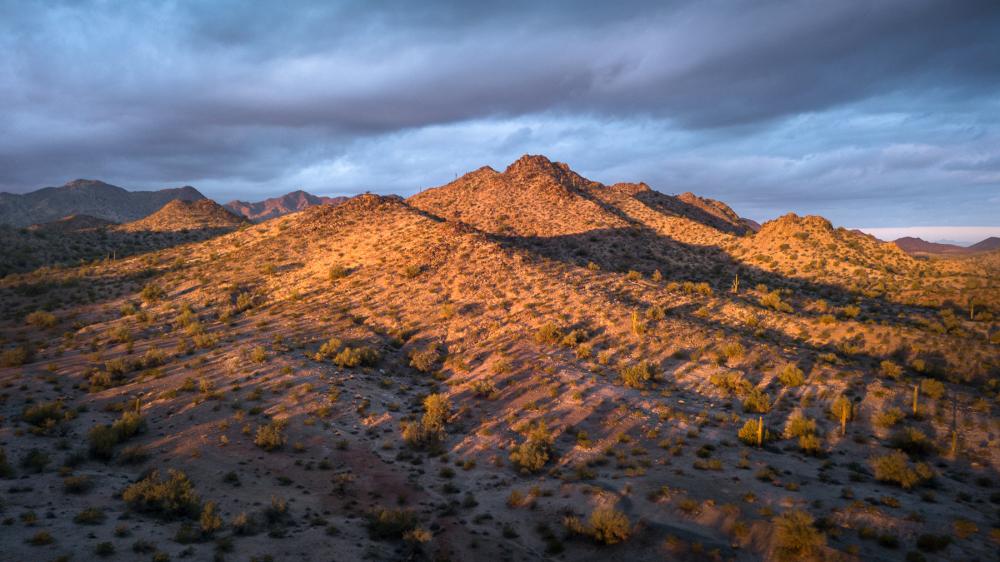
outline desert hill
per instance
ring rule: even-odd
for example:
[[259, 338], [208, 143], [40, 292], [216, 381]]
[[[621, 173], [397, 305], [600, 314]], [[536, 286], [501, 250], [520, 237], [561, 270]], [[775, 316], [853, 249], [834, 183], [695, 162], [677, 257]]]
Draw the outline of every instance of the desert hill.
[[990, 237], [968, 247], [968, 249], [977, 252], [989, 252], [997, 250], [1000, 250], [1000, 237]]
[[302, 210], [312, 206], [324, 204], [337, 205], [348, 199], [344, 197], [327, 197], [313, 195], [301, 190], [297, 190], [278, 197], [266, 199], [258, 202], [248, 202], [237, 200], [232, 201], [223, 205], [228, 209], [237, 214], [245, 217], [254, 222], [260, 222]]
[[171, 201], [158, 210], [145, 218], [122, 225], [122, 230], [131, 231], [166, 232], [188, 230], [217, 230], [234, 229], [248, 223], [247, 219], [208, 199], [202, 199], [195, 201], [175, 200]]
[[1000, 249], [1000, 238], [994, 237], [987, 238], [975, 244], [965, 247], [952, 244], [933, 243], [914, 237], [904, 237], [894, 241], [895, 244], [908, 253], [915, 255], [969, 255], [978, 253], [994, 251]]
[[23, 194], [0, 193], [0, 224], [15, 226], [26, 226], [54, 221], [70, 215], [84, 215], [119, 223], [137, 220], [154, 212], [170, 201], [177, 199], [189, 201], [204, 199], [202, 194], [191, 186], [153, 191], [131, 191], [99, 181], [78, 179], [59, 187], [49, 187]]
[[64, 217], [57, 220], [29, 226], [27, 230], [34, 232], [51, 233], [68, 233], [81, 231], [107, 228], [118, 224], [111, 221], [87, 215], [81, 215], [77, 214]]
[[117, 551], [150, 550], [175, 558], [249, 557], [375, 559], [629, 560], [634, 559], [778, 559], [792, 528], [818, 559], [894, 559], [907, 552], [945, 553], [952, 559], [989, 558], [996, 549], [985, 531], [994, 524], [1000, 453], [994, 429], [997, 417], [997, 262], [983, 259], [921, 262], [888, 244], [834, 227], [822, 217], [783, 216], [755, 232], [735, 214], [704, 200], [660, 194], [643, 184], [599, 185], [540, 157], [525, 157], [501, 173], [485, 168], [409, 199], [362, 194], [336, 206], [320, 205], [197, 242], [73, 268], [13, 275], [0, 279], [0, 382], [8, 391], [0, 402], [0, 440], [12, 485], [34, 491], [6, 494], [4, 511], [42, 515], [12, 518], [7, 545], [17, 558], [109, 542]]

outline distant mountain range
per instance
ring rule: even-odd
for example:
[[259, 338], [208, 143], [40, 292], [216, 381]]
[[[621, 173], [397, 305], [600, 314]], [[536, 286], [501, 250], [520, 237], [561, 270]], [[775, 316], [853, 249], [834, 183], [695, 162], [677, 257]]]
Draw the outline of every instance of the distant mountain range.
[[134, 221], [154, 213], [170, 201], [177, 199], [191, 201], [205, 199], [204, 195], [191, 186], [153, 191], [129, 191], [120, 187], [94, 180], [78, 179], [59, 187], [49, 187], [25, 194], [0, 193], [0, 223], [20, 227], [55, 221], [73, 215], [85, 215], [119, 223]]
[[992, 251], [1000, 249], [1000, 238], [996, 237], [990, 237], [970, 246], [966, 247], [950, 244], [935, 243], [926, 241], [920, 238], [912, 237], [902, 237], [893, 242], [903, 250], [910, 254], [916, 255], [923, 254], [946, 255], [966, 255]]
[[301, 190], [297, 190], [281, 196], [257, 202], [248, 202], [235, 200], [225, 204], [226, 208], [255, 222], [260, 222], [283, 215], [303, 210], [316, 205], [327, 204], [339, 204], [347, 200], [347, 197], [327, 197], [313, 195]]
[[[194, 187], [189, 186], [151, 191], [132, 191], [97, 180], [78, 179], [59, 187], [48, 187], [24, 194], [0, 193], [0, 224], [16, 227], [57, 228], [63, 231], [81, 227], [82, 221], [106, 221], [112, 223], [130, 223], [152, 215], [172, 201], [198, 201], [208, 199]], [[233, 201], [223, 206], [228, 210], [253, 222], [259, 222], [322, 204], [340, 204], [347, 197], [321, 197], [299, 190], [281, 196], [256, 202]], [[187, 224], [180, 228], [190, 228], [191, 224]], [[220, 215], [212, 213], [217, 220]]]

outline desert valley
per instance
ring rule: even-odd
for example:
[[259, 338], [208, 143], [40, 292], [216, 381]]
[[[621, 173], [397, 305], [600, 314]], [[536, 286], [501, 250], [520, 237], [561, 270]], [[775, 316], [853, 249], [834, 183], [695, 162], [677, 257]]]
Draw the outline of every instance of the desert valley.
[[408, 198], [367, 194], [332, 201], [297, 192], [280, 201], [219, 205], [193, 188], [139, 193], [85, 180], [55, 190], [65, 207], [20, 196], [0, 200], [2, 263], [0, 282], [0, 559], [9, 560], [479, 560], [996, 560], [1000, 538], [1000, 251], [985, 242], [981, 251], [945, 251], [885, 242], [814, 216], [785, 215], [758, 226], [723, 203], [693, 194], [668, 195], [643, 183], [600, 184], [542, 156], [525, 155], [500, 172], [486, 166]]

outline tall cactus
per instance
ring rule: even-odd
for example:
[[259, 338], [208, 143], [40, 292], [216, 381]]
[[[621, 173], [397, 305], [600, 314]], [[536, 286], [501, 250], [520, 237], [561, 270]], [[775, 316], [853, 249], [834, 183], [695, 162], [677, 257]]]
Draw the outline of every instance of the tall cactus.
[[912, 406], [913, 414], [915, 417], [918, 413], [919, 393], [919, 384], [914, 384]]
[[757, 446], [762, 448], [764, 434], [764, 430], [763, 419], [760, 415], [757, 426]]
[[731, 288], [731, 292], [734, 293], [738, 293], [739, 289], [739, 277], [737, 272], [732, 283]]

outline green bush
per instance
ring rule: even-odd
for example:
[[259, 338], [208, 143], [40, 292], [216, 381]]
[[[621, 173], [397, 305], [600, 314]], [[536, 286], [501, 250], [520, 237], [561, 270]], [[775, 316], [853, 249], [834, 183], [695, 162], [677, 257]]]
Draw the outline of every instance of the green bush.
[[46, 311], [35, 311], [26, 316], [26, 322], [30, 325], [40, 328], [53, 328], [58, 322], [56, 316]]
[[883, 360], [880, 364], [880, 374], [884, 377], [897, 380], [903, 375], [903, 368], [895, 362], [888, 360]]
[[914, 428], [907, 427], [895, 433], [890, 440], [892, 448], [901, 450], [913, 457], [924, 457], [936, 451], [936, 447], [928, 438], [924, 433]]
[[623, 513], [611, 507], [596, 508], [592, 513], [589, 519], [589, 525], [592, 536], [599, 542], [610, 545], [619, 543], [628, 539], [631, 533], [631, 524], [627, 516]]
[[0, 367], [18, 367], [24, 365], [29, 359], [31, 355], [29, 348], [25, 346], [21, 346], [5, 350], [0, 353]]
[[8, 479], [14, 477], [14, 469], [10, 464], [6, 452], [4, 448], [0, 447], [0, 478]]
[[877, 426], [883, 428], [890, 428], [894, 426], [905, 418], [905, 414], [901, 409], [894, 407], [875, 413], [872, 421]]
[[751, 382], [744, 379], [742, 373], [734, 372], [713, 373], [709, 378], [709, 382], [727, 394], [741, 396], [749, 392], [752, 388]]
[[122, 414], [121, 418], [117, 420], [111, 425], [102, 425], [94, 426], [88, 433], [89, 452], [93, 457], [107, 461], [113, 457], [115, 446], [144, 431], [146, 426], [145, 418], [136, 412], [128, 411]]
[[435, 366], [441, 359], [441, 355], [436, 344], [433, 343], [420, 350], [415, 350], [410, 353], [410, 366], [419, 371], [424, 373], [431, 372]]
[[793, 510], [773, 518], [775, 555], [780, 560], [802, 560], [818, 556], [826, 544], [826, 536], [814, 526], [814, 518], [803, 510]]
[[131, 509], [168, 518], [181, 517], [197, 517], [201, 510], [201, 500], [195, 491], [192, 483], [184, 472], [177, 470], [169, 469], [167, 479], [161, 479], [159, 471], [154, 470], [141, 480], [128, 486], [122, 494], [122, 498]]
[[624, 367], [620, 372], [620, 376], [623, 383], [628, 387], [640, 389], [644, 388], [646, 383], [654, 378], [656, 370], [652, 363], [644, 361]]
[[347, 277], [350, 273], [350, 269], [345, 267], [342, 265], [337, 264], [332, 266], [329, 270], [328, 276], [331, 281], [335, 281]]
[[790, 363], [784, 366], [778, 373], [777, 378], [785, 387], [794, 387], [801, 386], [805, 381], [804, 372], [794, 364]]
[[67, 413], [61, 400], [46, 402], [26, 406], [22, 412], [22, 420], [32, 425], [39, 427], [50, 427], [66, 419]]
[[96, 525], [102, 523], [106, 518], [104, 511], [98, 508], [91, 507], [83, 510], [74, 517], [74, 522], [78, 524], [91, 525]]
[[523, 472], [535, 472], [541, 469], [548, 462], [553, 439], [545, 423], [541, 422], [530, 429], [524, 442], [514, 447], [509, 459]]
[[[758, 439], [758, 434], [760, 423], [758, 419], [750, 419], [744, 424], [738, 432], [738, 438], [744, 443], [750, 445], [757, 445]], [[765, 424], [763, 431], [763, 442], [767, 442], [773, 439], [771, 432], [767, 429]]]
[[333, 362], [337, 365], [341, 367], [374, 366], [379, 362], [379, 355], [377, 351], [369, 347], [363, 346], [358, 348], [346, 347], [335, 356], [333, 358]]
[[155, 302], [163, 298], [167, 293], [158, 285], [151, 283], [144, 286], [140, 294], [141, 299], [148, 304]]
[[32, 448], [21, 458], [21, 467], [27, 470], [35, 473], [39, 473], [43, 472], [51, 460], [48, 454], [41, 450], [36, 448]]
[[758, 388], [753, 388], [744, 399], [742, 404], [745, 411], [751, 413], [766, 413], [770, 410], [771, 404], [770, 398], [765, 392]]
[[274, 420], [269, 423], [258, 427], [256, 433], [254, 441], [255, 445], [269, 452], [279, 449], [285, 444], [286, 440], [283, 432], [285, 425], [284, 420]]
[[538, 329], [535, 335], [535, 341], [540, 344], [555, 345], [561, 341], [563, 337], [562, 331], [553, 323], [546, 323]]
[[933, 399], [939, 399], [943, 397], [945, 393], [945, 386], [939, 381], [934, 379], [924, 378], [920, 384], [920, 391]]
[[815, 434], [817, 429], [816, 421], [807, 417], [801, 415], [797, 415], [789, 418], [785, 432], [786, 436], [790, 438], [806, 436]]
[[370, 538], [374, 540], [402, 539], [405, 534], [415, 529], [418, 523], [416, 515], [411, 510], [382, 508], [371, 513], [367, 518], [367, 528]]
[[875, 473], [875, 478], [880, 481], [897, 484], [905, 489], [909, 489], [934, 477], [933, 469], [925, 463], [909, 464], [906, 454], [901, 451], [893, 451], [885, 455], [873, 457], [870, 461]]

